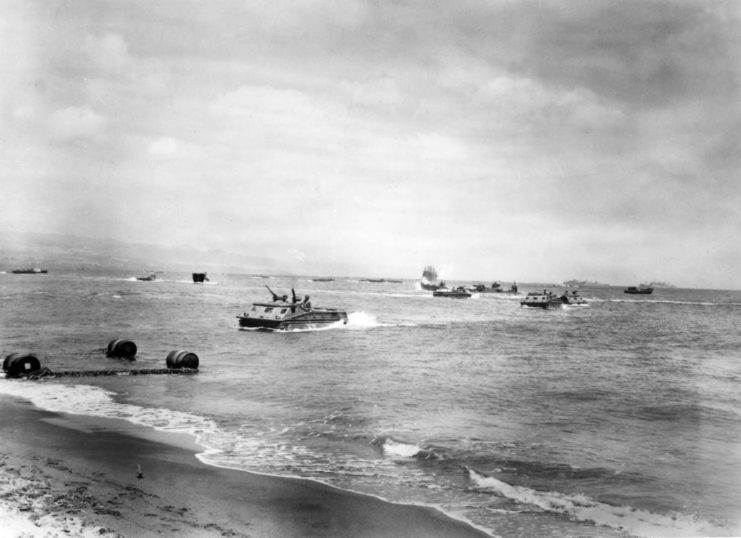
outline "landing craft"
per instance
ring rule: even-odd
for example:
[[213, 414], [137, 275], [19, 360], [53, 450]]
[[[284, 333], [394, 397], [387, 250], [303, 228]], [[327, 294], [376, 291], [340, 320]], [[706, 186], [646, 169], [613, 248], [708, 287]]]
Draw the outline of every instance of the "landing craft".
[[153, 281], [160, 280], [157, 272], [150, 272], [146, 275], [142, 276], [138, 276], [137, 275], [136, 280], [141, 281]]
[[564, 303], [561, 298], [549, 291], [544, 290], [543, 293], [537, 292], [530, 292], [520, 301], [520, 305], [523, 306], [533, 307], [546, 309], [558, 307], [562, 306]]
[[313, 308], [308, 295], [302, 300], [298, 299], [292, 287], [292, 298], [289, 302], [287, 295], [279, 296], [266, 286], [272, 297], [272, 302], [259, 302], [253, 303], [249, 311], [237, 316], [240, 327], [277, 330], [306, 329], [329, 325], [340, 321], [345, 325], [349, 320], [346, 312], [335, 309], [325, 308]]

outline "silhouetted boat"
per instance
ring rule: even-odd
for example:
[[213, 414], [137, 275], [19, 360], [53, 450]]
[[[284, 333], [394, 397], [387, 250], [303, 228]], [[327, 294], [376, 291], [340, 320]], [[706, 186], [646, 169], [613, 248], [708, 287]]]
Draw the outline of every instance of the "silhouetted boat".
[[470, 291], [476, 293], [502, 293], [502, 288], [500, 282], [493, 282], [490, 288], [483, 284], [475, 284], [467, 288]]
[[194, 283], [201, 283], [209, 281], [209, 279], [206, 272], [201, 272], [203, 273], [192, 273], [192, 278]]
[[155, 272], [151, 272], [144, 276], [140, 276], [136, 277], [136, 280], [141, 281], [153, 281], [158, 280], [157, 273]]
[[493, 282], [490, 288], [483, 284], [476, 284], [471, 286], [466, 289], [473, 293], [501, 293], [518, 294], [518, 289], [516, 283], [513, 283], [508, 290], [504, 289], [499, 282]]
[[336, 279], [329, 277], [320, 277], [318, 278], [313, 278], [312, 280], [315, 282], [332, 282]]
[[22, 269], [17, 269], [11, 270], [11, 273], [16, 274], [44, 274], [48, 273], [48, 270], [44, 269], [36, 268], [20, 268]]
[[324, 308], [314, 308], [311, 304], [308, 294], [303, 300], [298, 300], [292, 288], [292, 298], [289, 302], [287, 295], [279, 296], [266, 286], [272, 296], [272, 302], [259, 302], [253, 303], [249, 311], [237, 316], [240, 327], [277, 330], [303, 329], [329, 325], [339, 322], [347, 325], [348, 319], [347, 313], [336, 309]]
[[624, 289], [624, 293], [631, 294], [651, 294], [654, 288], [649, 286], [642, 285], [638, 286], [630, 286]]

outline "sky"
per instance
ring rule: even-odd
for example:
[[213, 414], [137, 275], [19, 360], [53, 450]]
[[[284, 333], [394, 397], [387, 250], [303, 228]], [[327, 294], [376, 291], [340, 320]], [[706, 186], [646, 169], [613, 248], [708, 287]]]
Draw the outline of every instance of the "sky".
[[304, 274], [415, 278], [430, 263], [448, 280], [555, 282], [576, 278], [623, 285], [658, 280], [685, 287], [741, 289], [741, 5], [737, 1], [629, 0], [271, 0], [267, 1], [219, 0], [1, 0], [0, 5], [0, 178], [0, 231], [58, 233], [243, 253], [278, 259], [286, 271]]

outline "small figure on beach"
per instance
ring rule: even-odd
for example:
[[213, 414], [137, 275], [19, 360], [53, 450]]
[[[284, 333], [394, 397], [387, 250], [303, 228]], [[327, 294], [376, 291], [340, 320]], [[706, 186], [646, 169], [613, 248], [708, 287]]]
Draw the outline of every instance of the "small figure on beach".
[[140, 464], [137, 464], [137, 477], [138, 479], [142, 479], [143, 477], [143, 473]]

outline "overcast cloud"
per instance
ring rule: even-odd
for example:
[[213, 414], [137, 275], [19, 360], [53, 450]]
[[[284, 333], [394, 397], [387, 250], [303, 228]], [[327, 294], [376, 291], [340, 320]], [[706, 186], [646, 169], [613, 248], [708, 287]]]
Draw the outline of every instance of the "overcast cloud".
[[425, 264], [435, 264], [451, 279], [547, 281], [584, 277], [623, 285], [658, 279], [689, 287], [741, 288], [741, 180], [741, 53], [741, 4], [731, 1], [275, 1], [83, 1], [25, 0], [0, 3], [2, 186], [0, 230], [57, 232], [141, 242], [225, 249], [284, 260], [287, 272], [417, 277]]

